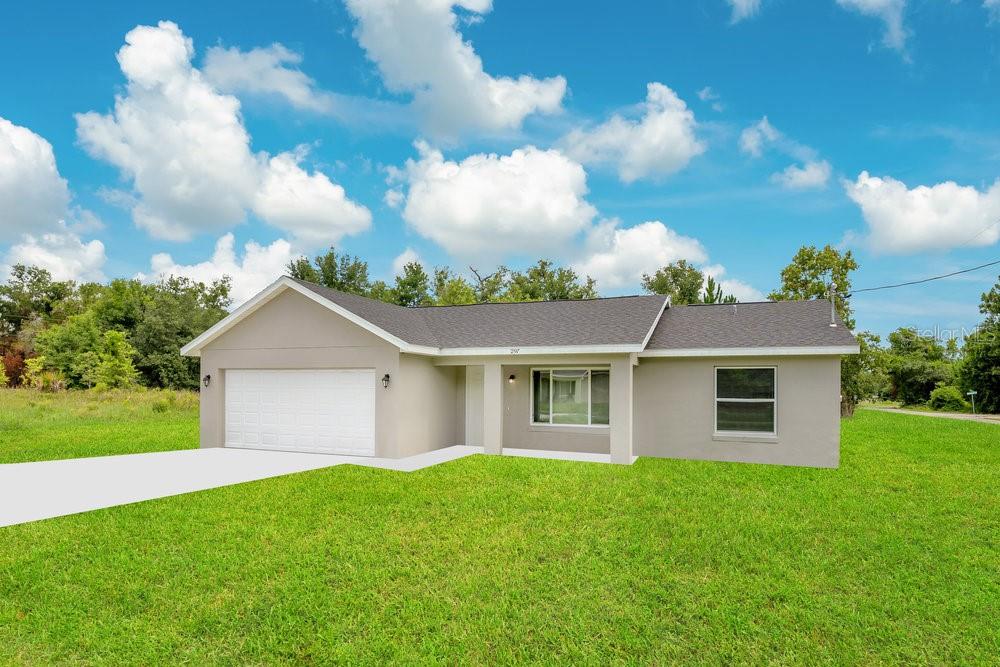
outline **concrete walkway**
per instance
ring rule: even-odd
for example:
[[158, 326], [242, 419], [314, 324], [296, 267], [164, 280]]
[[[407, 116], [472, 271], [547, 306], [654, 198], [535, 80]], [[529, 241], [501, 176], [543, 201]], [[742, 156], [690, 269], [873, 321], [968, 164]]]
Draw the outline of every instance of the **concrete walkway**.
[[971, 421], [1000, 425], [1000, 415], [987, 415], [979, 414], [975, 415], [968, 413], [936, 412], [930, 412], [891, 407], [865, 406], [858, 409], [879, 411], [893, 413], [931, 417]]
[[388, 459], [222, 448], [198, 449], [142, 454], [72, 459], [0, 465], [0, 527], [262, 479], [345, 464], [353, 464], [408, 472], [482, 452], [482, 447], [450, 447], [403, 459]]
[[[197, 449], [141, 454], [84, 458], [0, 465], [0, 527], [203, 490], [295, 473], [347, 464], [409, 472], [483, 452], [483, 447], [453, 446], [401, 459], [392, 459], [226, 448]], [[504, 449], [504, 455], [601, 463], [611, 463], [608, 455], [516, 449]]]

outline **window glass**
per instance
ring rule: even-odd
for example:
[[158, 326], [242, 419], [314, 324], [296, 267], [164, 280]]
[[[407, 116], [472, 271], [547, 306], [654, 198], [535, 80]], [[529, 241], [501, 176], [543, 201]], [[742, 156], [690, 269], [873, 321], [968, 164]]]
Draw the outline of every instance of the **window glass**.
[[609, 370], [595, 370], [591, 372], [591, 424], [609, 425], [609, 400], [610, 388], [609, 384], [610, 374]]
[[552, 397], [552, 424], [558, 424], [585, 425], [589, 423], [589, 371], [583, 370], [553, 370], [551, 387]]
[[717, 372], [717, 398], [756, 399], [774, 399], [774, 368], [719, 368]]
[[533, 371], [533, 395], [534, 399], [533, 412], [533, 422], [548, 423], [550, 420], [550, 375], [549, 371]]
[[774, 433], [775, 429], [774, 411], [775, 405], [773, 401], [748, 402], [734, 402], [719, 400], [717, 404], [717, 431], [724, 431]]

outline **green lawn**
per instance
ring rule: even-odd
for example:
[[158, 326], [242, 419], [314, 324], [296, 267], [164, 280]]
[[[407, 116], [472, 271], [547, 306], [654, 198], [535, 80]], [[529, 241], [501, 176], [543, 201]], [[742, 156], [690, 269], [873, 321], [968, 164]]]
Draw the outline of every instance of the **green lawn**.
[[85, 392], [79, 391], [48, 394], [30, 390], [0, 389], [0, 464], [9, 463], [194, 448], [198, 446], [198, 395], [192, 392], [154, 391], [134, 392]]
[[345, 466], [0, 530], [0, 663], [205, 664], [446, 662], [451, 663], [889, 663], [991, 663], [1000, 653], [1000, 438], [994, 425], [863, 411], [844, 424], [842, 469], [833, 470], [645, 459], [630, 467], [477, 456], [409, 474]]

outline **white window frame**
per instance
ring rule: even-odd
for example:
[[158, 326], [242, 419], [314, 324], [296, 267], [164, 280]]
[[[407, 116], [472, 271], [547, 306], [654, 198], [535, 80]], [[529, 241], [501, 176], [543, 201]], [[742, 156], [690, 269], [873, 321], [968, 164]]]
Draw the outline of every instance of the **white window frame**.
[[[731, 436], [751, 438], [773, 438], [777, 436], [778, 428], [778, 418], [777, 405], [778, 387], [777, 366], [770, 365], [715, 366], [713, 370], [714, 378], [713, 429], [714, 435], [722, 437]], [[768, 369], [772, 371], [773, 377], [773, 398], [744, 399], [734, 398], [719, 398], [718, 393], [718, 371], [723, 370], [756, 370], [759, 369]], [[771, 403], [773, 407], [773, 431], [746, 431], [718, 430], [718, 405], [719, 401], [728, 402], [759, 403]]]
[[[568, 366], [540, 367], [531, 367], [529, 371], [529, 424], [534, 427], [577, 429], [609, 429], [611, 424], [592, 424], [592, 404], [593, 400], [592, 385], [592, 371], [608, 371], [610, 380], [610, 366], [594, 366], [570, 365]], [[588, 371], [588, 424], [564, 424], [552, 423], [552, 404], [553, 394], [551, 385], [552, 381], [551, 371]], [[535, 422], [534, 417], [534, 375], [535, 371], [550, 372], [549, 411], [550, 422]]]

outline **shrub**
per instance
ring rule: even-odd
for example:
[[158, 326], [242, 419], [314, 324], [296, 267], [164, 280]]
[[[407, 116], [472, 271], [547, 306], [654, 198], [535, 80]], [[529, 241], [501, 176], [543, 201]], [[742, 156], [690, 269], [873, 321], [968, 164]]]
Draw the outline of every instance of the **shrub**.
[[5, 368], [2, 363], [0, 366], [0, 387], [8, 387], [8, 379]]
[[950, 385], [942, 385], [933, 390], [928, 401], [928, 406], [935, 410], [942, 411], [951, 411], [962, 412], [970, 409], [970, 405], [964, 398], [961, 392], [957, 387]]

